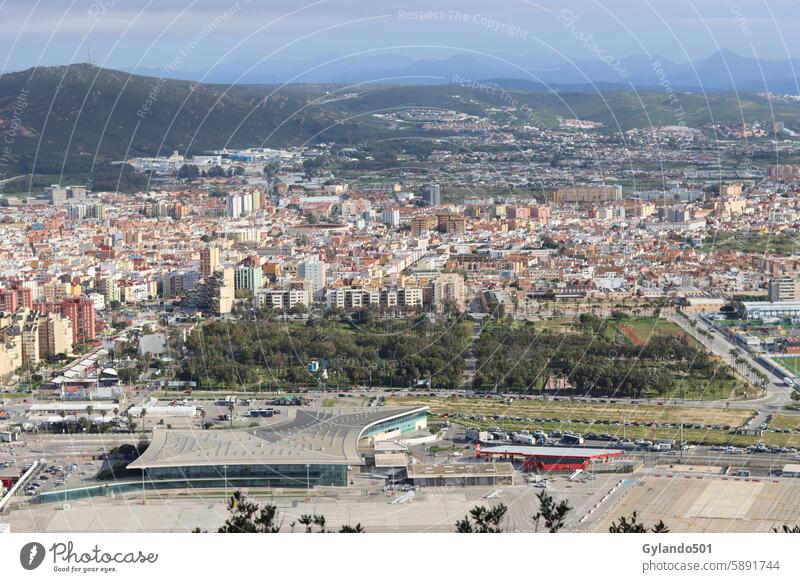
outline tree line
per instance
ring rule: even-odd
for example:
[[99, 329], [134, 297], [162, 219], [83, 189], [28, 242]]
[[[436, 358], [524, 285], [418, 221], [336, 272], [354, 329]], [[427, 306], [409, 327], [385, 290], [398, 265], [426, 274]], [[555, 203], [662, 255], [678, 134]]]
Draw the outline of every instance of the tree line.
[[[360, 323], [310, 319], [303, 325], [290, 325], [280, 322], [255, 318], [232, 321], [213, 321], [196, 328], [185, 342], [187, 356], [182, 360], [178, 373], [179, 379], [196, 381], [200, 389], [225, 384], [313, 385], [323, 381], [330, 385], [368, 385], [407, 387], [421, 384], [438, 388], [455, 388], [460, 384], [464, 358], [462, 353], [468, 339], [468, 328], [457, 315], [437, 322], [421, 316], [410, 320], [388, 320]], [[318, 362], [319, 370], [312, 373], [307, 366], [312, 362]], [[324, 377], [320, 372], [324, 369], [328, 371]]]
[[667, 334], [653, 334], [644, 345], [635, 345], [616, 329], [617, 318], [607, 319], [588, 314], [581, 314], [575, 332], [560, 333], [549, 329], [540, 329], [534, 322], [512, 322], [505, 320], [490, 323], [481, 333], [477, 346], [477, 370], [473, 386], [481, 390], [512, 391], [539, 391], [550, 377], [567, 379], [579, 394], [640, 398], [644, 395], [664, 395], [674, 389], [676, 378], [691, 377], [719, 380], [733, 379], [734, 375], [729, 367], [715, 360], [703, 349], [691, 345], [686, 337]]

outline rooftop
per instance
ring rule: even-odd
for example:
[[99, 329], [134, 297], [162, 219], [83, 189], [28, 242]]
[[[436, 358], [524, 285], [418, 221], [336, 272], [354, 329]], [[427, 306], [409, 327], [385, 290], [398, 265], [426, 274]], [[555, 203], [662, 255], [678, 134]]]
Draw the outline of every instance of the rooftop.
[[364, 465], [358, 449], [358, 440], [366, 429], [377, 423], [428, 409], [424, 407], [385, 407], [374, 409], [332, 409], [316, 408], [302, 409], [292, 408], [288, 410], [285, 418], [275, 424], [245, 429], [219, 430], [155, 430], [150, 446], [141, 457], [128, 466], [133, 469], [161, 468], [228, 464], [233, 465], [268, 464], [333, 464]]
[[419, 464], [410, 464], [407, 468], [408, 477], [413, 479], [424, 478], [435, 478], [497, 476], [513, 476], [514, 472], [513, 465], [508, 462], [500, 462], [498, 463], [466, 463], [437, 465]]
[[566, 458], [595, 458], [607, 456], [615, 456], [622, 455], [624, 451], [617, 449], [606, 449], [582, 447], [544, 447], [517, 445], [501, 445], [503, 446], [485, 447], [481, 446], [478, 452], [482, 455], [485, 454], [504, 454]]

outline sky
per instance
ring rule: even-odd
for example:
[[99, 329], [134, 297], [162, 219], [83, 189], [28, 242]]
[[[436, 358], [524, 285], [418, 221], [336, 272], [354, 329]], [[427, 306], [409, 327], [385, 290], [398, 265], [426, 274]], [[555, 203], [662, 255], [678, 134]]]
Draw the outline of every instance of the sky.
[[621, 59], [631, 55], [657, 55], [679, 62], [702, 59], [723, 48], [745, 56], [774, 59], [800, 56], [800, 0], [410, 0], [237, 0], [0, 0], [0, 72], [15, 71], [38, 65], [54, 65], [88, 61], [110, 68], [200, 70], [221, 66], [246, 67], [255, 62], [280, 63], [329, 55], [406, 55], [437, 58], [455, 54], [483, 53], [511, 60], [533, 58], [544, 66], [556, 57], [575, 59]]

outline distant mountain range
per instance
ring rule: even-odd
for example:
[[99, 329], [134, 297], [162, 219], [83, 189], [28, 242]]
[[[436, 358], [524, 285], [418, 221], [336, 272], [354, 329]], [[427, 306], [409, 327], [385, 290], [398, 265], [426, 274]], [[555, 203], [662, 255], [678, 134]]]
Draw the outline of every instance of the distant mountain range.
[[[601, 131], [617, 132], [632, 128], [681, 123], [697, 128], [711, 122], [736, 124], [759, 121], [769, 127], [772, 120], [784, 121], [789, 129], [800, 130], [800, 105], [789, 100], [769, 100], [752, 92], [704, 94], [697, 92], [682, 92], [669, 96], [662, 86], [652, 90], [620, 90], [612, 83], [603, 83], [603, 92], [581, 90], [578, 83], [560, 91], [538, 91], [537, 80], [495, 77], [509, 88], [501, 92], [485, 85], [460, 82], [448, 84], [339, 84], [239, 85], [211, 84], [138, 75], [83, 64], [43, 67], [0, 76], [0, 136], [9, 151], [1, 150], [0, 178], [29, 173], [50, 176], [92, 174], [97, 165], [137, 156], [203, 152], [211, 149], [310, 144], [329, 141], [342, 144], [375, 143], [385, 139], [437, 138], [416, 124], [396, 124], [386, 114], [407, 107], [441, 108], [492, 118], [504, 124], [510, 117], [501, 110], [516, 107], [519, 121], [543, 127], [557, 127], [561, 118], [576, 118], [603, 123]], [[448, 74], [457, 75], [455, 65], [467, 66], [463, 59], [454, 59]], [[414, 63], [418, 70], [433, 73], [440, 68]], [[488, 68], [482, 74], [503, 72]]]
[[448, 84], [454, 79], [489, 80], [519, 87], [523, 81], [530, 90], [568, 90], [587, 91], [637, 88], [645, 90], [669, 85], [676, 91], [732, 91], [755, 92], [768, 90], [781, 93], [800, 94], [800, 59], [775, 60], [757, 59], [739, 55], [729, 50], [723, 50], [708, 57], [691, 62], [677, 63], [656, 55], [636, 55], [621, 59], [612, 66], [598, 59], [573, 61], [550, 55], [497, 55], [461, 54], [439, 58], [416, 58], [405, 55], [386, 53], [346, 56], [331, 54], [309, 59], [269, 59], [262, 62], [255, 58], [220, 63], [205, 71], [166, 71], [155, 69], [136, 69], [135, 73], [212, 83], [237, 84], [330, 83], [338, 84], [365, 83], [408, 85]]

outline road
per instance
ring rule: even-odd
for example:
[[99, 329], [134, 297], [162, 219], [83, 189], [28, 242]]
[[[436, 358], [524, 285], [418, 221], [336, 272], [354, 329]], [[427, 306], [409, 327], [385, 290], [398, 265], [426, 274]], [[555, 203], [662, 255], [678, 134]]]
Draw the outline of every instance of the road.
[[474, 319], [472, 334], [469, 347], [464, 362], [464, 370], [462, 386], [462, 390], [472, 390], [474, 378], [477, 370], [477, 353], [476, 348], [482, 329], [482, 317]]
[[[695, 328], [680, 316], [669, 314], [667, 319], [679, 326], [703, 345], [710, 351], [725, 361], [730, 362], [731, 356], [731, 350], [736, 350], [740, 358], [753, 367], [764, 372], [768, 379], [766, 387], [766, 396], [753, 400], [737, 402], [732, 400], [728, 406], [736, 408], [752, 408], [758, 405], [759, 413], [753, 421], [752, 425], [757, 428], [761, 423], [766, 421], [768, 415], [778, 412], [788, 413], [782, 409], [787, 404], [791, 403], [792, 388], [784, 384], [783, 378], [777, 376], [757, 362], [750, 351], [733, 344], [721, 333], [715, 330], [699, 317], [692, 315], [688, 315], [691, 321], [695, 321]], [[710, 339], [697, 333], [697, 329], [713, 334]]]

